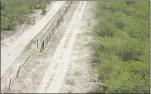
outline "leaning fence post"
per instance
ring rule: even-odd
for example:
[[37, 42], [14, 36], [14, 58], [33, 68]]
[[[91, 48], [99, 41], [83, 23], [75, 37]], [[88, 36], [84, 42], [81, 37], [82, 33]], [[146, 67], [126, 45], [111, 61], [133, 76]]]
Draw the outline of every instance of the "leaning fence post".
[[22, 65], [23, 67], [29, 58], [30, 56], [30, 55], [26, 58], [26, 59]]
[[11, 83], [12, 81], [10, 77], [9, 86], [9, 91], [11, 88]]
[[58, 17], [58, 25], [59, 27], [59, 22], [60, 14], [60, 10], [59, 8]]
[[18, 78], [18, 77], [20, 70], [20, 65], [19, 68], [17, 72], [16, 78]]
[[37, 49], [38, 47], [38, 38], [37, 40]]

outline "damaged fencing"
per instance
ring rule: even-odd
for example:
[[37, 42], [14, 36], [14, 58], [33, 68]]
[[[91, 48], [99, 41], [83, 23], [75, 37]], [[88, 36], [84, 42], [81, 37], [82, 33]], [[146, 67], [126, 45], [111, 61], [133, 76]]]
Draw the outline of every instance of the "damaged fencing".
[[16, 72], [13, 77], [9, 78], [9, 80], [7, 84], [5, 84], [5, 86], [3, 90], [0, 92], [5, 93], [11, 93], [12, 86], [13, 86], [15, 82], [19, 77], [19, 75], [25, 65], [29, 59], [30, 59], [31, 55], [35, 53], [35, 49], [32, 49], [31, 53], [27, 56], [21, 65], [20, 64]]
[[39, 33], [38, 36], [37, 35], [34, 39], [35, 44], [34, 42], [34, 47], [35, 48], [31, 49], [31, 53], [27, 56], [21, 65], [19, 65], [17, 70], [15, 74], [10, 78], [9, 77], [8, 84], [7, 82], [2, 90], [1, 88], [1, 92], [4, 93], [11, 93], [12, 89], [13, 86], [16, 81], [19, 77], [20, 73], [25, 65], [32, 55], [33, 54], [37, 51], [34, 51], [38, 49], [40, 52], [45, 50], [43, 49], [45, 49], [47, 45], [50, 40], [50, 39], [55, 32], [54, 32], [55, 30], [59, 25], [61, 21], [62, 21], [65, 14], [72, 3], [72, 1], [66, 1], [60, 8], [57, 12], [56, 15], [53, 16], [52, 20], [50, 20], [46, 26], [41, 30], [43, 31]]
[[44, 52], [44, 48], [45, 49], [47, 45], [50, 40], [50, 39], [55, 32], [54, 33], [55, 29], [59, 26], [59, 24], [63, 18], [68, 9], [72, 3], [74, 1], [66, 1], [59, 9], [56, 14], [56, 15], [53, 16], [52, 20], [50, 20], [46, 26], [44, 27], [46, 28], [43, 28], [41, 33], [36, 37], [36, 42], [38, 51], [42, 52], [43, 50]]

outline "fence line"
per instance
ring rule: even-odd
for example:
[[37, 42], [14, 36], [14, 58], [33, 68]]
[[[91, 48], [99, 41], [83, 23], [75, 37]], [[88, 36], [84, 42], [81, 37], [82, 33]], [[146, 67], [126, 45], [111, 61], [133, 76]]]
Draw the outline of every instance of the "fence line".
[[[68, 2], [70, 1], [66, 1], [68, 4], [67, 5], [65, 4], [60, 7], [56, 14], [56, 15], [53, 16], [51, 22], [50, 20], [51, 24], [49, 24], [49, 21], [46, 27], [48, 26], [50, 27], [46, 28], [43, 29], [47, 31], [43, 34], [41, 35], [43, 36], [37, 37], [38, 42], [37, 40], [37, 46], [38, 44], [37, 49], [41, 51], [40, 48], [41, 50], [41, 46], [44, 40], [44, 42], [45, 43], [46, 42], [46, 43], [46, 44], [44, 44], [46, 46], [47, 45], [47, 42], [48, 41], [45, 41], [45, 40], [48, 35], [49, 37], [49, 32], [53, 32], [53, 29], [56, 29], [59, 25], [63, 17], [67, 11], [72, 2], [73, 1]], [[45, 48], [45, 47], [44, 48], [43, 46], [43, 51]], [[49, 30], [51, 27], [51, 31]]]
[[[22, 64], [20, 64], [18, 69], [17, 70], [17, 71], [14, 75], [13, 77], [9, 78], [9, 80], [8, 84], [5, 84], [5, 86], [3, 90], [1, 90], [1, 92], [6, 93], [10, 93], [12, 88], [10, 87], [13, 86], [14, 83], [19, 76], [19, 74], [21, 70], [27, 62], [32, 55], [32, 54], [36, 53], [35, 48], [36, 50], [37, 43], [36, 45], [35, 43], [33, 48], [31, 48], [31, 52], [29, 54], [25, 59]], [[68, 6], [66, 10], [64, 11], [66, 12], [71, 4], [72, 2], [68, 5]], [[59, 23], [60, 19], [58, 19], [58, 20], [58, 25], [60, 22]], [[60, 16], [60, 9], [59, 11], [59, 18]], [[38, 44], [38, 46], [39, 46], [39, 45]]]
[[14, 83], [19, 76], [19, 74], [21, 70], [27, 62], [31, 56], [33, 52], [34, 53], [35, 53], [35, 49], [31, 49], [31, 53], [26, 57], [23, 63], [24, 64], [19, 65], [19, 66], [16, 73], [15, 73], [13, 77], [9, 78], [9, 80], [8, 84], [5, 84], [4, 90], [1, 92], [6, 93], [10, 93], [11, 91], [11, 85], [12, 87]]

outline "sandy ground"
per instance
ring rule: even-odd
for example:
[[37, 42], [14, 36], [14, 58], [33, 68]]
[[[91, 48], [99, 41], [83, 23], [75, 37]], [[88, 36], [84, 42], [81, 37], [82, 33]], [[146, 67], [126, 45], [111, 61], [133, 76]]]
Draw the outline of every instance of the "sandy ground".
[[[30, 57], [26, 64], [22, 67], [20, 73], [19, 72], [19, 77], [15, 80], [13, 85], [11, 87], [11, 92], [22, 93], [33, 93], [38, 91], [39, 87], [41, 81], [45, 71], [49, 64], [53, 64], [51, 63], [51, 59], [62, 37], [65, 31], [65, 30], [69, 24], [72, 16], [77, 6], [77, 2], [74, 2], [68, 11], [65, 15], [64, 20], [61, 22], [59, 27], [55, 30], [55, 34], [54, 35], [51, 39], [49, 43], [49, 45], [44, 52], [40, 53], [32, 54], [32, 57]], [[20, 65], [21, 65], [29, 54], [30, 54], [31, 50], [31, 44], [28, 44], [26, 48], [21, 54], [10, 67], [6, 72], [4, 76], [2, 77], [2, 81], [1, 85], [3, 90], [4, 88], [4, 86], [9, 84], [9, 78], [12, 78], [16, 72], [19, 66]]]
[[[21, 70], [18, 77], [15, 80], [11, 87], [11, 91], [9, 92], [18, 93], [25, 93], [44, 92], [51, 93], [49, 92], [71, 93], [71, 92], [76, 93], [85, 93], [90, 91], [94, 83], [94, 82], [90, 81], [93, 80], [89, 72], [89, 71], [93, 70], [90, 67], [92, 59], [93, 55], [92, 57], [93, 52], [91, 48], [91, 44], [93, 39], [92, 32], [92, 27], [95, 21], [94, 8], [95, 10], [95, 1], [89, 1], [87, 2], [85, 7], [83, 6], [81, 2], [81, 8], [78, 9], [79, 12], [77, 13], [79, 21], [76, 19], [78, 21], [73, 21], [71, 25], [71, 19], [76, 9], [79, 2], [75, 1], [70, 8], [66, 14], [63, 21], [61, 22], [59, 27], [55, 30], [55, 33], [51, 39], [49, 45], [45, 51], [40, 53], [41, 52], [31, 53], [31, 44], [28, 44], [24, 50], [21, 54], [9, 68], [1, 79], [2, 83], [1, 84], [3, 90], [6, 84], [7, 86], [9, 82], [9, 78], [12, 78], [16, 72], [19, 66], [25, 59], [29, 54], [33, 54], [31, 56], [25, 65], [21, 67]], [[64, 35], [68, 30], [69, 28], [70, 33], [67, 33], [68, 37], [65, 42], [62, 42], [63, 37]], [[62, 43], [63, 45], [59, 47], [59, 46]], [[80, 22], [82, 24], [76, 24]], [[84, 12], [81, 11], [83, 10]]]
[[[53, 76], [52, 80], [46, 91], [48, 93], [58, 93], [63, 81], [64, 76], [66, 71], [67, 70], [70, 57], [74, 44], [75, 40], [76, 40], [77, 30], [81, 24], [81, 22], [80, 24], [81, 18], [83, 14], [85, 6], [87, 2], [88, 1], [80, 1], [78, 4], [77, 8], [75, 12], [67, 29], [58, 46], [55, 52], [53, 57], [52, 62], [55, 65], [51, 65], [47, 68], [49, 69], [45, 72], [46, 77], [45, 75], [44, 78], [42, 82], [48, 83], [47, 82], [47, 78], [48, 80]], [[50, 77], [46, 76], [49, 75]], [[54, 71], [54, 73], [51, 72]], [[44, 85], [45, 87], [45, 84]]]
[[94, 78], [90, 76], [91, 67], [91, 63], [93, 58], [92, 57], [93, 51], [91, 47], [92, 42], [93, 38], [92, 33], [92, 27], [95, 21], [94, 19], [95, 19], [94, 11], [95, 7], [95, 1], [89, 1], [86, 6], [82, 21], [82, 24], [80, 28], [79, 29], [79, 33], [77, 35], [76, 41], [74, 45], [74, 49], [73, 49], [69, 64], [69, 66], [68, 70], [64, 79], [64, 82], [61, 89], [60, 88], [60, 93], [86, 93], [90, 91], [91, 91], [92, 87], [94, 83], [91, 80]]
[[[7, 31], [1, 32], [1, 49], [3, 49], [9, 46], [14, 43], [17, 39], [23, 35], [24, 33], [25, 32], [32, 28], [34, 24], [34, 23], [32, 24], [28, 24], [26, 23], [19, 26], [16, 26], [14, 30], [12, 31]], [[32, 11], [35, 12], [31, 14], [28, 16], [35, 19], [35, 22], [36, 23], [41, 20], [44, 16], [45, 15], [41, 15], [41, 10], [36, 10]], [[46, 11], [49, 11], [51, 8], [51, 4], [55, 3], [55, 1], [53, 1], [47, 5]]]
[[62, 5], [65, 2], [63, 1], [58, 1], [52, 5], [52, 7], [45, 16], [46, 17], [44, 17], [29, 30], [22, 35], [24, 36], [22, 36], [14, 42], [11, 46], [7, 47], [6, 48], [1, 50], [1, 55], [2, 53], [1, 58], [1, 75], [2, 77], [5, 72], [14, 61], [20, 54], [21, 52], [30, 41], [40, 32], [41, 32], [41, 31], [43, 28], [51, 19], [56, 13]]

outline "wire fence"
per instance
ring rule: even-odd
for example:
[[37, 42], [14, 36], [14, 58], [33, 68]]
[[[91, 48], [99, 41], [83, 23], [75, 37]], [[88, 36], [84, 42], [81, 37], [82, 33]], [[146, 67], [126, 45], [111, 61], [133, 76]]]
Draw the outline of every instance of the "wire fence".
[[16, 72], [13, 77], [9, 78], [9, 80], [7, 84], [5, 84], [5, 86], [3, 90], [2, 89], [2, 93], [11, 93], [12, 86], [13, 86], [15, 82], [19, 77], [19, 75], [25, 65], [32, 55], [36, 53], [35, 48], [32, 48], [30, 53], [28, 54], [30, 55], [26, 55], [28, 56], [24, 59], [22, 64], [20, 64]]
[[39, 49], [39, 51], [43, 51], [47, 45], [48, 42], [47, 37], [50, 39], [50, 34], [54, 33], [54, 31], [59, 25], [63, 18], [69, 7], [72, 3], [72, 1], [66, 1], [66, 3], [60, 7], [56, 14], [53, 16], [52, 20], [50, 20], [46, 26], [48, 28], [45, 28], [41, 31], [47, 31], [43, 33], [45, 34], [41, 34], [38, 38], [37, 36], [37, 49]]
[[[9, 80], [7, 84], [5, 84], [4, 89], [0, 91], [2, 92], [0, 93], [13, 93], [11, 92], [12, 88], [12, 87], [17, 79], [19, 78], [20, 73], [25, 65], [32, 55], [36, 53], [36, 48], [37, 50], [36, 46], [37, 48], [37, 44], [34, 44], [33, 48], [31, 48], [31, 53], [30, 51], [29, 55], [26, 55], [28, 56], [24, 59], [22, 64], [20, 64], [16, 72], [13, 76], [14, 77], [9, 78]], [[67, 10], [71, 4], [73, 2], [71, 1], [67, 7], [64, 11], [65, 11], [66, 14]], [[61, 8], [60, 7], [59, 13], [59, 17], [60, 19], [58, 19], [58, 25], [60, 20], [61, 20], [62, 16], [61, 18], [60, 13]], [[63, 13], [62, 15], [64, 15]]]

